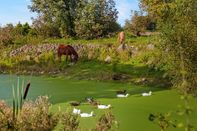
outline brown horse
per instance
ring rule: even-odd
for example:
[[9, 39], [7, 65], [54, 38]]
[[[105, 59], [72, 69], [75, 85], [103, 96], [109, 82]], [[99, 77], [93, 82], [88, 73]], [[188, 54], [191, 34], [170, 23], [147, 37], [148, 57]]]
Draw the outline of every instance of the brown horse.
[[66, 55], [66, 62], [68, 58], [69, 55], [70, 57], [71, 62], [77, 62], [78, 58], [78, 55], [74, 48], [70, 45], [59, 45], [58, 49], [58, 53], [57, 51], [59, 59], [61, 60], [61, 56], [64, 55]]

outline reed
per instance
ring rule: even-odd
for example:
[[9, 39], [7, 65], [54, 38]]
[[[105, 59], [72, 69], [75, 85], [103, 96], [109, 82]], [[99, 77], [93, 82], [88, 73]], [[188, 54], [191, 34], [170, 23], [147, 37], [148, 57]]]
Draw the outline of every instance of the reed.
[[25, 91], [23, 96], [23, 100], [25, 100], [27, 96], [30, 86], [30, 81], [26, 86]]
[[16, 88], [13, 84], [12, 88], [13, 98], [13, 106], [12, 104], [13, 108], [13, 120], [15, 120], [19, 113], [22, 109], [25, 98], [26, 99], [30, 86], [30, 82], [28, 82], [27, 86], [26, 84], [25, 93], [24, 90], [23, 92], [24, 88], [25, 83], [23, 79], [21, 86], [20, 83], [20, 79], [18, 76], [17, 80], [17, 84]]

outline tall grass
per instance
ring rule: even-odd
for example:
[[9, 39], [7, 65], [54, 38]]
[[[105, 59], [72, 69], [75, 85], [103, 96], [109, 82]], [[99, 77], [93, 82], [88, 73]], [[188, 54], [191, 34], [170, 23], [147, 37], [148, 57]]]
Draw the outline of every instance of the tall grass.
[[25, 92], [23, 92], [24, 88], [24, 85], [25, 83], [23, 79], [21, 86], [20, 83], [20, 79], [18, 76], [17, 80], [17, 84], [16, 88], [13, 84], [12, 88], [13, 98], [13, 105], [12, 103], [13, 109], [12, 107], [13, 111], [13, 121], [15, 120], [22, 109], [24, 102], [24, 101], [26, 98], [29, 90], [30, 84], [30, 82], [26, 85]]

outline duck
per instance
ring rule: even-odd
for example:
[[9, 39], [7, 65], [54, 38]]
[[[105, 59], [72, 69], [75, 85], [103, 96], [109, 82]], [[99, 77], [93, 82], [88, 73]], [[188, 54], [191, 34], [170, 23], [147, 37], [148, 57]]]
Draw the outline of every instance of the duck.
[[81, 113], [80, 116], [83, 117], [92, 117], [93, 115], [93, 110], [90, 114], [86, 113]]
[[149, 93], [142, 93], [142, 96], [151, 96], [152, 95], [152, 91], [149, 91]]
[[81, 110], [80, 112], [80, 109], [78, 109], [74, 108], [73, 110], [73, 114], [80, 114]]
[[128, 92], [127, 94], [117, 94], [117, 97], [122, 98], [128, 97], [129, 96]]
[[126, 90], [119, 90], [115, 92], [118, 94], [126, 94]]
[[74, 101], [69, 103], [71, 104], [69, 105], [74, 106], [79, 106], [81, 103], [82, 102]]
[[93, 103], [94, 99], [90, 97], [86, 98], [85, 98], [87, 102], [91, 103], [92, 101]]
[[109, 105], [97, 105], [98, 109], [107, 109], [111, 107], [110, 103]]
[[95, 100], [92, 98], [86, 98], [86, 101], [92, 105], [95, 106], [99, 105], [99, 102]]

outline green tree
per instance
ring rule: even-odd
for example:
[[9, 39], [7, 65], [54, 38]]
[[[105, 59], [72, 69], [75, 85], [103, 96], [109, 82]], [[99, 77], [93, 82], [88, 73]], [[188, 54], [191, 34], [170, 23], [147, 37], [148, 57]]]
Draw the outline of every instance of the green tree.
[[41, 16], [43, 17], [45, 22], [47, 22], [43, 24], [53, 25], [58, 26], [62, 36], [68, 35], [71, 36], [75, 36], [75, 32], [74, 29], [75, 25], [74, 24], [74, 20], [76, 16], [77, 2], [78, 4], [79, 0], [42, 0], [43, 1], [37, 0], [32, 0], [32, 5], [30, 6], [29, 7], [31, 11], [36, 12]]
[[0, 44], [0, 48], [3, 48], [1, 46], [4, 45], [2, 46], [6, 46], [12, 44], [13, 44], [13, 42], [14, 38], [12, 34], [14, 27], [12, 24], [8, 24], [4, 27], [0, 27]]
[[131, 11], [132, 16], [131, 14], [131, 20], [126, 20], [125, 23], [124, 29], [130, 32], [132, 32], [137, 35], [140, 32], [145, 32], [147, 30], [155, 30], [155, 26], [153, 25], [154, 23], [152, 19], [142, 11]]
[[[59, 31], [59, 26], [55, 23], [49, 23], [45, 21], [44, 17], [40, 16], [37, 17], [39, 18], [34, 19], [32, 25], [32, 26], [34, 30], [34, 32], [40, 36], [45, 37], [61, 37], [60, 30]], [[31, 31], [30, 33], [32, 33]]]
[[22, 36], [26, 36], [29, 32], [29, 31], [31, 28], [28, 23], [22, 24], [19, 22], [13, 29], [12, 35], [17, 36], [21, 35]]
[[22, 25], [22, 33], [23, 35], [27, 35], [29, 32], [31, 28], [28, 23], [26, 23]]
[[14, 27], [13, 34], [15, 36], [23, 35], [23, 26], [20, 22]]
[[81, 1], [78, 6], [79, 8], [77, 13], [77, 17], [75, 21], [75, 29], [78, 37], [89, 39], [91, 39], [105, 36], [109, 34], [111, 32], [113, 32], [119, 29], [120, 26], [116, 23], [117, 17], [118, 12], [115, 7], [115, 2], [112, 0], [83, 0], [85, 1]]
[[[163, 62], [168, 66], [167, 71], [172, 75], [174, 79], [174, 85], [181, 88], [183, 92], [190, 93], [197, 93], [197, 59], [196, 55], [197, 47], [197, 7], [196, 9], [197, 1], [195, 0], [167, 0], [161, 7], [161, 4], [157, 10], [160, 11], [160, 15], [156, 16], [159, 24], [161, 36], [160, 39], [160, 45], [163, 58]], [[148, 2], [149, 6], [147, 6], [148, 13], [153, 13], [154, 8], [158, 6], [153, 3], [149, 3]]]
[[169, 8], [174, 8], [176, 6], [175, 3], [172, 2], [175, 0], [140, 0], [140, 7], [142, 10], [143, 11], [147, 12], [149, 18], [151, 18], [153, 22], [159, 23], [158, 22], [161, 20], [159, 19], [164, 19], [168, 17], [168, 14], [163, 12], [166, 8], [171, 7]]

